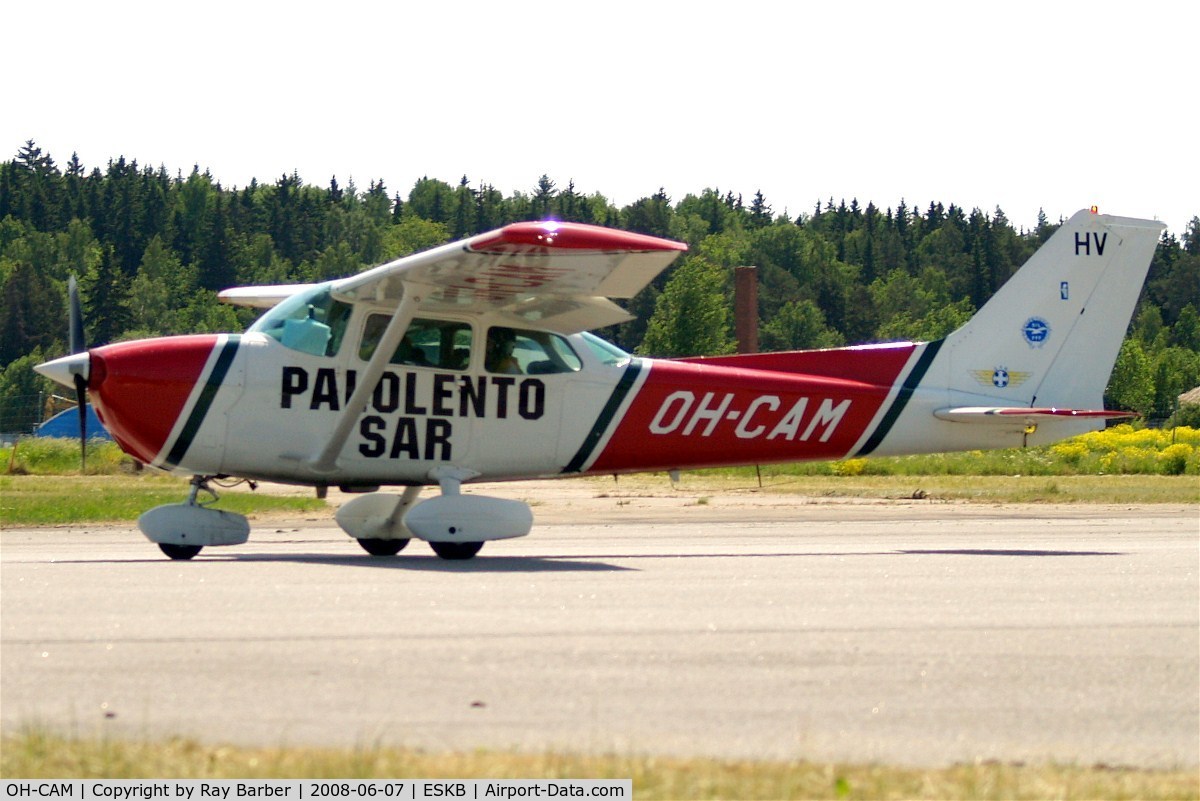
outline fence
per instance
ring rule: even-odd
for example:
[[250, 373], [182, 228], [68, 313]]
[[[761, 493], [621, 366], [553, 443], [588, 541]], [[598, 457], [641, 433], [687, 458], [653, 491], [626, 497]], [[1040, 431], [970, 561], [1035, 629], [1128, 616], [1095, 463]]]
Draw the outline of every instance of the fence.
[[32, 434], [37, 427], [50, 417], [59, 412], [76, 406], [75, 400], [44, 392], [39, 392], [34, 394], [14, 395], [0, 398], [0, 442], [10, 443], [21, 436]]

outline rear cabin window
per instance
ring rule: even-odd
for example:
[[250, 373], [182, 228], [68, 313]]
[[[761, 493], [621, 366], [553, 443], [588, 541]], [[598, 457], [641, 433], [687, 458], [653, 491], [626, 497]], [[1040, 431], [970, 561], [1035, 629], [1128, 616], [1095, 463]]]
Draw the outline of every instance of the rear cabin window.
[[[414, 318], [390, 360], [391, 364], [409, 365], [459, 371], [467, 369], [470, 361], [472, 332], [469, 324], [463, 322]], [[391, 318], [388, 314], [372, 314], [367, 318], [359, 348], [359, 357], [368, 361], [374, 353]]]
[[571, 372], [581, 369], [581, 361], [564, 337], [548, 332], [517, 329], [496, 326], [488, 330], [485, 367], [489, 372], [512, 374], [537, 375]]

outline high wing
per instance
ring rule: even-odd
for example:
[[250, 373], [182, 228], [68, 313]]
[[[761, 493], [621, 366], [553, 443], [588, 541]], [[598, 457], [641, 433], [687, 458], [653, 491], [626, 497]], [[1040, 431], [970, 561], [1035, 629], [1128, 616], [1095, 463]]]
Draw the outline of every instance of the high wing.
[[684, 244], [643, 235], [575, 223], [547, 221], [519, 223], [391, 262], [334, 284], [334, 295], [349, 300], [393, 300], [401, 294], [401, 284], [424, 287], [416, 311], [499, 312], [515, 325], [534, 325], [567, 334], [630, 320], [631, 316], [607, 298], [630, 298], [638, 292], [686, 248]]
[[225, 289], [218, 293], [218, 298], [222, 301], [230, 304], [260, 309], [269, 309], [291, 296], [312, 289], [317, 284], [290, 284], [288, 285], [275, 285], [240, 287]]
[[[608, 298], [630, 298], [642, 289], [687, 247], [683, 244], [649, 236], [576, 223], [548, 221], [515, 223], [498, 230], [408, 256], [333, 283], [334, 296], [347, 301], [376, 301], [390, 306], [403, 295], [407, 284], [418, 297], [415, 312], [496, 313], [516, 326], [532, 325], [566, 334], [623, 322], [633, 318]], [[249, 287], [223, 291], [220, 296], [223, 301], [264, 308], [296, 292], [292, 287]]]

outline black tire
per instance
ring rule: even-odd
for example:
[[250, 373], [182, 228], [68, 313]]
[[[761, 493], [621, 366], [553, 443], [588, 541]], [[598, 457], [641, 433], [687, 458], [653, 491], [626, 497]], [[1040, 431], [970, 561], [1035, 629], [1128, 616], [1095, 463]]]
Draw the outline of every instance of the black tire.
[[361, 538], [356, 540], [362, 548], [368, 553], [374, 556], [393, 556], [406, 547], [410, 541], [408, 538], [396, 539], [387, 539]]
[[483, 547], [484, 542], [429, 542], [430, 546], [439, 557], [449, 560], [464, 560], [473, 558]]
[[193, 545], [186, 545], [167, 543], [158, 543], [160, 550], [172, 560], [189, 560], [199, 554], [203, 546]]

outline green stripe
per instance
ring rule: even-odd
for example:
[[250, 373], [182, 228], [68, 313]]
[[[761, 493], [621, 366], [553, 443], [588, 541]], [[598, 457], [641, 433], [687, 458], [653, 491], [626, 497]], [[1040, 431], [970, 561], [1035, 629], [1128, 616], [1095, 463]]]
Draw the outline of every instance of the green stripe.
[[638, 377], [642, 369], [642, 362], [636, 358], [631, 360], [624, 373], [577, 453], [564, 469], [562, 473], [576, 473], [580, 472], [612, 421]]
[[223, 381], [236, 355], [240, 342], [240, 335], [229, 335], [227, 340], [191, 412], [187, 421], [163, 464], [172, 467], [176, 466], [181, 462], [200, 428]]
[[927, 344], [925, 350], [908, 376], [892, 404], [876, 429], [866, 443], [855, 456], [859, 457], [868, 455], [878, 447], [889, 432], [902, 412], [945, 340], [938, 340]]

